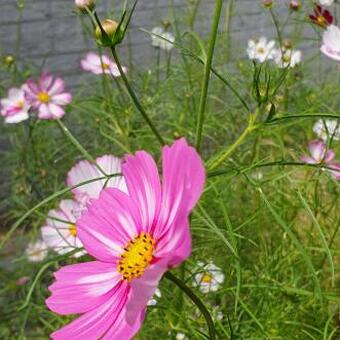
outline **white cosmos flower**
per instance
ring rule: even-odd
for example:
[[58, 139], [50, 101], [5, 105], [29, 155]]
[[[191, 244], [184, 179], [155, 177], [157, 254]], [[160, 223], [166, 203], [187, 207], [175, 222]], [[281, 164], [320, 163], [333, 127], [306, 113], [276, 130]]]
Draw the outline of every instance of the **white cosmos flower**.
[[[42, 237], [48, 248], [49, 248], [60, 254], [65, 254], [77, 248], [81, 248], [82, 244], [77, 236], [76, 221], [80, 216], [85, 207], [81, 204], [73, 200], [67, 199], [61, 201], [58, 209], [51, 210], [48, 214], [45, 224], [41, 229]], [[84, 254], [84, 251], [80, 251], [73, 254], [74, 257], [78, 257]]]
[[21, 122], [29, 118], [29, 114], [28, 114], [30, 107], [26, 100], [24, 92], [22, 88], [13, 87], [8, 90], [8, 94], [6, 98], [0, 99], [0, 113], [5, 119], [5, 123], [11, 123], [9, 124], [17, 123]]
[[151, 37], [152, 41], [152, 46], [168, 51], [169, 51], [174, 47], [173, 43], [175, 39], [174, 35], [169, 32], [163, 31], [165, 30], [161, 27], [156, 27], [152, 29], [152, 33]]
[[183, 333], [179, 332], [176, 334], [176, 338], [174, 339], [179, 340], [189, 340], [189, 338]]
[[39, 262], [43, 261], [47, 254], [47, 247], [43, 240], [37, 240], [37, 241], [29, 243], [25, 251], [25, 253], [29, 262]]
[[329, 138], [333, 137], [333, 140], [340, 140], [340, 120], [333, 119], [329, 119], [325, 120], [320, 119], [314, 124], [313, 129], [314, 133], [315, 132], [318, 137], [325, 141]]
[[337, 61], [340, 61], [340, 30], [337, 26], [333, 25], [329, 25], [323, 35], [322, 39], [323, 43], [320, 49], [322, 53], [328, 57]]
[[279, 49], [276, 50], [274, 60], [277, 65], [281, 68], [288, 68], [286, 67], [292, 68], [296, 66], [297, 64], [301, 62], [302, 55], [300, 50], [286, 49], [284, 48], [283, 50]]
[[320, 5], [325, 6], [331, 6], [334, 2], [334, 0], [319, 0]]
[[199, 288], [202, 293], [216, 292], [224, 281], [225, 277], [221, 269], [211, 262], [205, 264], [199, 260], [197, 263], [197, 274], [194, 275], [193, 285]]
[[154, 295], [151, 297], [147, 304], [147, 306], [155, 306], [157, 304], [159, 297], [160, 299], [162, 295], [160, 290], [158, 287], [155, 291]]
[[257, 40], [250, 40], [248, 41], [248, 45], [247, 52], [249, 59], [258, 61], [261, 63], [265, 62], [267, 60], [273, 59], [275, 50], [274, 48], [275, 42], [274, 40], [267, 42], [267, 38], [263, 37], [262, 37]]

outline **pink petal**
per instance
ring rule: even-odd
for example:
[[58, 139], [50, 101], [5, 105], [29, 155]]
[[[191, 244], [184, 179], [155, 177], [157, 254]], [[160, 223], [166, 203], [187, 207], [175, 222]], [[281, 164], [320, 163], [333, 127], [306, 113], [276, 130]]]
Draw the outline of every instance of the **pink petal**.
[[60, 94], [54, 95], [52, 99], [53, 103], [58, 104], [56, 105], [61, 105], [63, 106], [69, 104], [72, 100], [72, 95], [68, 93], [62, 93]]
[[309, 150], [311, 155], [316, 162], [319, 163], [323, 160], [326, 150], [326, 146], [324, 142], [320, 140], [314, 140], [309, 143]]
[[326, 169], [332, 174], [332, 175], [336, 180], [340, 180], [340, 164], [331, 164], [328, 166], [335, 170]]
[[176, 267], [189, 257], [191, 253], [192, 246], [190, 228], [188, 218], [182, 220], [176, 220], [175, 224], [169, 230], [159, 242], [157, 242], [157, 247], [155, 253], [158, 258], [162, 258], [167, 259], [169, 267]]
[[121, 282], [121, 275], [115, 269], [112, 263], [105, 263], [97, 261], [93, 261], [65, 266], [55, 273], [56, 282], [49, 286], [49, 290], [53, 293], [46, 301], [48, 308], [59, 314], [66, 314], [84, 313], [93, 309], [106, 302], [115, 292], [118, 289]]
[[24, 85], [24, 90], [28, 96], [33, 97], [35, 98], [36, 96], [40, 91], [40, 90], [36, 82], [32, 79], [28, 79]]
[[87, 210], [83, 213], [81, 217], [77, 222], [77, 229], [78, 235], [88, 253], [101, 261], [115, 263], [120, 256], [124, 251], [123, 249], [127, 243], [140, 233], [141, 223], [138, 209], [134, 201], [129, 196], [117, 189], [113, 188], [107, 188], [101, 191], [100, 196], [98, 200], [91, 200]]
[[60, 78], [55, 78], [55, 79], [51, 86], [50, 87], [48, 92], [51, 97], [55, 96], [55, 95], [63, 93], [65, 88], [63, 80]]
[[39, 86], [41, 91], [45, 91], [48, 92], [52, 84], [53, 84], [54, 78], [51, 74], [45, 72], [41, 74], [39, 81]]
[[131, 289], [127, 301], [118, 318], [115, 324], [102, 339], [108, 340], [117, 339], [131, 339], [137, 332], [140, 328], [144, 319], [147, 303], [154, 294], [159, 282], [167, 268], [165, 261], [151, 265], [150, 267], [143, 275], [140, 279], [134, 279], [131, 283]]
[[324, 161], [326, 163], [328, 163], [332, 161], [335, 157], [335, 152], [332, 150], [328, 150], [325, 156]]
[[202, 192], [205, 180], [205, 170], [201, 158], [194, 148], [189, 146], [184, 138], [178, 140], [171, 146], [165, 146], [163, 149], [163, 175], [162, 198], [162, 207], [158, 224], [159, 228], [156, 232], [155, 236], [161, 237], [177, 219], [182, 220], [186, 218], [197, 202]]
[[145, 232], [150, 232], [151, 229], [156, 221], [160, 209], [161, 191], [160, 181], [156, 164], [152, 157], [144, 151], [138, 151], [135, 156], [129, 155], [125, 157], [125, 161], [122, 166], [122, 171], [127, 184], [129, 193], [139, 209], [142, 221], [142, 227]]
[[49, 119], [53, 118], [53, 114], [51, 113], [49, 105], [45, 104], [40, 104], [39, 107], [38, 117], [41, 119]]
[[[65, 115], [65, 111], [64, 110], [61, 106], [54, 104], [52, 102], [47, 104], [50, 114], [50, 115], [47, 119], [55, 119], [63, 117]], [[41, 116], [39, 111], [38, 117], [41, 119], [46, 119]], [[40, 109], [41, 111], [41, 106]]]
[[29, 117], [28, 113], [25, 111], [21, 111], [15, 114], [16, 115], [9, 116], [5, 118], [5, 123], [12, 124], [18, 123], [28, 119]]
[[105, 302], [89, 311], [80, 317], [51, 335], [52, 339], [61, 340], [97, 340], [102, 338], [109, 330], [111, 328], [115, 327], [118, 318], [121, 314], [121, 311], [125, 304], [129, 290], [128, 286], [123, 281], [114, 292]]
[[317, 161], [313, 158], [309, 156], [305, 156], [307, 155], [300, 157], [300, 160], [305, 163], [310, 164], [317, 164]]

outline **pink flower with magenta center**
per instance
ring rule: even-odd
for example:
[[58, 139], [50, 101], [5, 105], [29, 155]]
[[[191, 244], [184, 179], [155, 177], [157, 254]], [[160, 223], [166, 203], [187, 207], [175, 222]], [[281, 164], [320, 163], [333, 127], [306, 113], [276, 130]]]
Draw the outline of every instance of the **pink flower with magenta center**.
[[179, 265], [191, 254], [191, 239], [188, 216], [196, 204], [202, 192], [205, 179], [205, 171], [201, 160], [195, 149], [189, 146], [185, 139], [180, 139], [172, 145], [163, 147], [162, 179], [161, 183], [155, 161], [146, 151], [140, 151], [134, 155], [126, 155], [122, 165], [122, 172], [127, 184], [128, 194], [116, 188], [107, 188], [101, 191], [99, 199], [93, 199], [77, 223], [79, 237], [88, 253], [94, 257], [96, 261], [66, 266], [55, 273], [56, 282], [49, 287], [53, 295], [45, 301], [51, 310], [60, 314], [82, 313], [79, 318], [52, 334], [52, 339], [131, 339], [140, 328], [144, 318], [148, 301], [154, 293], [163, 274], [170, 268]]
[[64, 83], [62, 79], [54, 76], [43, 72], [38, 82], [36, 82], [32, 79], [27, 80], [26, 84], [24, 86], [25, 96], [27, 100], [32, 106], [34, 109], [38, 110], [38, 118], [43, 119], [55, 119], [63, 117], [65, 113], [64, 107], [72, 101], [72, 97], [71, 94], [65, 91]]
[[310, 142], [308, 147], [310, 155], [305, 155], [301, 157], [301, 161], [302, 161], [308, 164], [325, 164], [329, 167], [334, 168], [334, 170], [328, 170], [336, 179], [340, 179], [340, 164], [334, 162], [335, 154], [334, 150], [327, 149], [327, 145], [323, 141], [319, 140], [314, 140]]
[[[91, 72], [98, 75], [101, 74], [110, 74], [114, 77], [120, 77], [120, 73], [116, 64], [108, 56], [104, 55], [101, 56], [95, 53], [91, 52], [86, 55], [86, 57], [82, 59], [80, 63], [83, 70]], [[124, 66], [123, 70], [126, 74], [127, 70]]]
[[24, 92], [22, 88], [17, 88], [13, 87], [8, 90], [8, 97], [0, 100], [1, 111], [1, 115], [5, 117], [5, 123], [18, 123], [25, 120], [29, 118], [28, 112], [30, 108], [30, 106], [25, 99]]

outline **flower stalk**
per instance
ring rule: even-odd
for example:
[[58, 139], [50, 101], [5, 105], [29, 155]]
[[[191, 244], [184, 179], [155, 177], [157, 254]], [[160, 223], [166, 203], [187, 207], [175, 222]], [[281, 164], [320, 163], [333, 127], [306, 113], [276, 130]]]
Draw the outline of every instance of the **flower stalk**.
[[210, 340], [214, 340], [216, 339], [214, 322], [213, 321], [211, 316], [209, 312], [203, 303], [195, 293], [181, 280], [172, 274], [169, 271], [165, 273], [164, 277], [166, 278], [178, 286], [192, 301], [199, 309], [203, 315], [205, 319], [208, 326], [209, 332], [209, 338]]
[[135, 93], [126, 76], [123, 70], [118, 56], [114, 46], [111, 46], [111, 52], [115, 62], [116, 62], [119, 71], [122, 79], [127, 90], [134, 104], [143, 117], [150, 128], [161, 145], [164, 145], [165, 143], [163, 138], [158, 131], [150, 118], [143, 107]]
[[196, 132], [196, 140], [195, 145], [197, 150], [199, 151], [201, 146], [202, 134], [203, 126], [204, 122], [207, 99], [209, 84], [210, 75], [212, 62], [214, 54], [215, 45], [217, 36], [219, 23], [221, 15], [223, 0], [217, 0], [216, 2], [211, 34], [209, 42], [207, 57], [205, 62], [203, 82], [202, 83], [201, 94], [199, 106], [197, 125]]

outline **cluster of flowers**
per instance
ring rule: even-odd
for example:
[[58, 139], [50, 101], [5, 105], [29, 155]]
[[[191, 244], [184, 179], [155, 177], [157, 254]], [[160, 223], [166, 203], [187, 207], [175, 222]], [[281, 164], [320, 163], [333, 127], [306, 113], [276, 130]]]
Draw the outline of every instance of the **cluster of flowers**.
[[275, 48], [275, 40], [267, 41], [266, 37], [262, 37], [257, 40], [249, 40], [248, 45], [247, 52], [249, 59], [258, 61], [258, 62], [262, 63], [268, 60], [274, 60], [275, 64], [280, 68], [293, 67], [300, 63], [301, 59], [301, 51], [292, 49], [288, 43], [280, 48]]
[[[65, 106], [72, 101], [72, 97], [70, 93], [65, 90], [64, 81], [60, 78], [47, 73], [42, 73], [38, 81], [29, 78], [20, 88], [14, 87], [9, 89], [7, 97], [0, 100], [1, 114], [4, 118], [5, 123], [19, 123], [28, 119], [31, 112], [37, 113], [38, 119], [51, 120], [60, 118], [65, 115]], [[90, 51], [80, 62], [81, 68], [85, 71], [91, 72], [97, 75], [102, 74], [109, 74], [115, 77], [119, 77], [120, 75], [117, 65], [107, 55], [99, 55]], [[123, 67], [123, 72], [127, 72], [127, 68]]]
[[[52, 334], [53, 339], [90, 339], [94, 338], [113, 339], [130, 339], [139, 329], [143, 321], [147, 306], [156, 304], [157, 300], [161, 295], [157, 289], [159, 281], [165, 272], [170, 268], [178, 265], [191, 254], [191, 240], [188, 217], [200, 196], [204, 185], [205, 173], [201, 158], [195, 150], [182, 137], [171, 145], [163, 147], [162, 178], [161, 183], [155, 160], [145, 151], [140, 151], [133, 155], [126, 155], [122, 161], [111, 154], [96, 158], [96, 165], [84, 160], [79, 162], [68, 172], [66, 184], [72, 189], [73, 199], [61, 200], [58, 209], [50, 210], [45, 224], [41, 230], [41, 239], [27, 248], [27, 254], [30, 260], [39, 261], [46, 255], [46, 250], [51, 249], [61, 254], [74, 250], [73, 256], [78, 257], [86, 253], [96, 259], [92, 261], [65, 266], [55, 273], [56, 282], [49, 287], [52, 294], [46, 301], [47, 306], [53, 311], [60, 314], [84, 314], [66, 326]], [[199, 263], [193, 282], [203, 293], [216, 292], [224, 280], [224, 275], [220, 269], [212, 263]], [[103, 177], [102, 171], [109, 176], [109, 180]], [[28, 252], [35, 248], [35, 255]], [[43, 247], [43, 251], [37, 254], [39, 248]]]
[[313, 130], [320, 139], [310, 141], [308, 146], [310, 155], [303, 155], [300, 160], [308, 164], [323, 164], [327, 166], [326, 170], [337, 180], [340, 180], [340, 162], [335, 162], [335, 152], [327, 147], [327, 143], [330, 139], [335, 141], [340, 140], [340, 121], [334, 120], [324, 120], [320, 119], [314, 124]]
[[[258, 62], [262, 63], [268, 60], [273, 60], [280, 68], [293, 67], [301, 62], [301, 51], [297, 50], [293, 50], [289, 41], [285, 41], [280, 48], [275, 48], [275, 40], [268, 41], [266, 37], [262, 37], [257, 40], [249, 40], [248, 45], [247, 52], [249, 59], [258, 61]], [[333, 25], [333, 16], [329, 10], [322, 8], [321, 5], [328, 6], [332, 5], [334, 1], [332, 0], [320, 0], [320, 5], [315, 5], [313, 13], [309, 15], [310, 21], [325, 30], [322, 36], [322, 43], [320, 50], [323, 54], [332, 59], [340, 61], [340, 30], [337, 26]], [[291, 1], [290, 7], [294, 9], [298, 9], [300, 4], [296, 1]], [[272, 6], [273, 1], [264, 1], [264, 4], [267, 8]]]

